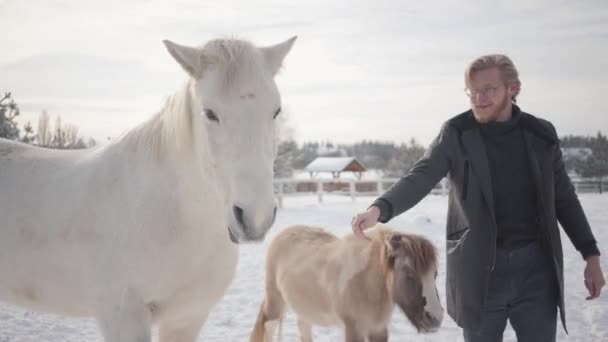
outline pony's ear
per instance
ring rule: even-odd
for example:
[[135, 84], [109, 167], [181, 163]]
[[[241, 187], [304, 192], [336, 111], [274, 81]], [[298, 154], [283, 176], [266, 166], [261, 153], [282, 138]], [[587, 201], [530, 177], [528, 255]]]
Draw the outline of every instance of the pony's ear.
[[403, 240], [401, 235], [397, 233], [390, 232], [385, 234], [384, 238], [385, 250], [387, 254], [387, 256], [391, 257], [392, 256], [396, 256], [403, 243]]
[[381, 258], [385, 271], [394, 270], [396, 260], [403, 256], [404, 252], [405, 236], [397, 232], [391, 231], [384, 231], [383, 241], [383, 245]]
[[291, 49], [294, 43], [298, 36], [294, 36], [286, 41], [273, 46], [265, 47], [260, 48], [262, 54], [269, 70], [273, 75], [277, 74], [281, 67], [284, 59]]
[[199, 49], [186, 46], [180, 45], [168, 40], [163, 40], [163, 42], [171, 56], [175, 59], [190, 76], [194, 78], [201, 78], [203, 71], [203, 60], [202, 51]]

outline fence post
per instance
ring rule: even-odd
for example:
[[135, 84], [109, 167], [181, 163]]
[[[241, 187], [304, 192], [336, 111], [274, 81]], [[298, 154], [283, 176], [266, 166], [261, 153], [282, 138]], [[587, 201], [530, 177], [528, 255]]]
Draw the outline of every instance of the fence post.
[[349, 189], [351, 198], [354, 203], [355, 201], [356, 193], [355, 182], [354, 180], [350, 180], [349, 183]]
[[322, 181], [318, 181], [317, 184], [317, 191], [318, 201], [319, 203], [323, 203], [323, 185]]
[[378, 196], [382, 195], [383, 191], [383, 184], [381, 180], [380, 179], [377, 183], [377, 194]]
[[281, 181], [279, 181], [277, 182], [279, 187], [278, 194], [278, 206], [280, 209], [283, 208], [283, 189], [284, 183]]

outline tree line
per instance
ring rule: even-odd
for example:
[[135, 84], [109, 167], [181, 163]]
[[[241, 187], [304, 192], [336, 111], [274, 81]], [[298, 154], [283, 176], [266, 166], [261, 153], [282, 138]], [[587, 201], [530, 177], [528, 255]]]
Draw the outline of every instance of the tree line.
[[[423, 155], [426, 148], [413, 139], [406, 143], [397, 144], [389, 141], [373, 141], [365, 140], [351, 144], [336, 144], [329, 141], [319, 142], [307, 142], [300, 144], [288, 139], [279, 144], [277, 157], [274, 166], [275, 176], [279, 178], [290, 178], [295, 170], [302, 170], [316, 158], [321, 156], [330, 157], [347, 156], [356, 158], [368, 169], [376, 169], [383, 177], [399, 177], [406, 174]], [[43, 110], [39, 117], [36, 131], [29, 122], [20, 129], [15, 119], [20, 115], [19, 107], [13, 98], [11, 93], [7, 92], [0, 96], [0, 137], [42, 147], [58, 149], [78, 149], [90, 147], [96, 145], [96, 141], [90, 137], [87, 141], [79, 134], [79, 128], [75, 125], [62, 123], [61, 116], [57, 116], [52, 126], [50, 114]], [[565, 136], [560, 139], [562, 148], [574, 147], [579, 148], [588, 148], [592, 153], [587, 156], [577, 156], [565, 155], [564, 160], [567, 171], [576, 173], [582, 177], [599, 179], [601, 183], [603, 178], [608, 176], [608, 137], [599, 131], [595, 136]]]
[[30, 122], [26, 123], [21, 130], [16, 120], [20, 114], [20, 110], [18, 104], [14, 100], [10, 92], [6, 92], [0, 99], [0, 138], [19, 141], [25, 143], [47, 148], [60, 149], [80, 149], [90, 147], [96, 145], [96, 141], [90, 137], [86, 142], [83, 137], [79, 135], [79, 129], [76, 125], [63, 123], [60, 115], [56, 117], [53, 126], [51, 123], [51, 118], [47, 111], [42, 111], [38, 119], [37, 130], [34, 130]]
[[[295, 170], [302, 170], [317, 157], [335, 157], [344, 156], [355, 157], [368, 169], [379, 170], [381, 175], [387, 177], [399, 177], [405, 175], [423, 155], [427, 148], [418, 143], [414, 138], [407, 143], [397, 144], [393, 142], [371, 141], [363, 141], [352, 144], [336, 144], [329, 142], [307, 142], [300, 145], [291, 140], [284, 141], [279, 145], [278, 154], [275, 165], [275, 175], [280, 178], [290, 178]], [[601, 181], [603, 177], [608, 177], [608, 139], [606, 135], [599, 132], [594, 136], [565, 136], [560, 139], [560, 145], [562, 149], [571, 148], [589, 148], [592, 153], [588, 156], [576, 156], [564, 155], [564, 161], [566, 169], [570, 174], [575, 173], [585, 178], [595, 178]]]

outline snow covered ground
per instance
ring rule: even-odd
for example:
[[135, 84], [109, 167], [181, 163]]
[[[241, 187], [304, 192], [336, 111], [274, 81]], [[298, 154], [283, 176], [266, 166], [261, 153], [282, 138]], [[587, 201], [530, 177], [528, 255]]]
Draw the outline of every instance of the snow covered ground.
[[[222, 300], [214, 309], [200, 335], [198, 341], [246, 341], [256, 316], [263, 294], [263, 267], [267, 241], [257, 245], [245, 245], [241, 247], [239, 266], [233, 283]], [[565, 271], [567, 316], [570, 334], [566, 335], [562, 328], [558, 328], [558, 341], [608, 341], [608, 290], [596, 301], [585, 301], [586, 291], [583, 284], [583, 261], [564, 234]], [[80, 342], [84, 341], [101, 342], [101, 337], [93, 320], [68, 318], [47, 314], [32, 312], [0, 303], [0, 342]], [[269, 234], [270, 239], [284, 227], [293, 224], [306, 224], [322, 226], [335, 233], [341, 235], [350, 232], [349, 224], [353, 214], [366, 208], [372, 201], [373, 197], [360, 197], [353, 203], [349, 197], [325, 196], [323, 204], [317, 204], [315, 196], [285, 198], [283, 209], [279, 211], [277, 221]], [[439, 247], [440, 257], [439, 293], [445, 305], [445, 270], [444, 231], [447, 197], [430, 195], [410, 211], [393, 220], [390, 225], [395, 228], [426, 235]], [[447, 341], [454, 342], [463, 341], [460, 330], [447, 314], [440, 332], [430, 335], [418, 335], [400, 312], [396, 310], [390, 328], [390, 341]], [[604, 271], [608, 269], [608, 195], [585, 194], [580, 197], [600, 246]], [[315, 341], [342, 341], [342, 332], [336, 329], [314, 328]], [[290, 313], [284, 323], [284, 341], [298, 341], [294, 317]], [[505, 335], [505, 341], [515, 341], [515, 335], [509, 326]]]

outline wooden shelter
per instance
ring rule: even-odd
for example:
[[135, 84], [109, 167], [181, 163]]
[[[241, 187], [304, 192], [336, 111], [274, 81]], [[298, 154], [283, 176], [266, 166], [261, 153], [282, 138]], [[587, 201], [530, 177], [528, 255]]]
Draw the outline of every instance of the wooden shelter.
[[310, 173], [311, 179], [320, 173], [330, 173], [334, 179], [340, 178], [340, 174], [343, 172], [353, 172], [353, 173], [357, 179], [361, 179], [362, 173], [366, 171], [366, 169], [355, 157], [318, 157], [305, 167], [305, 170]]

